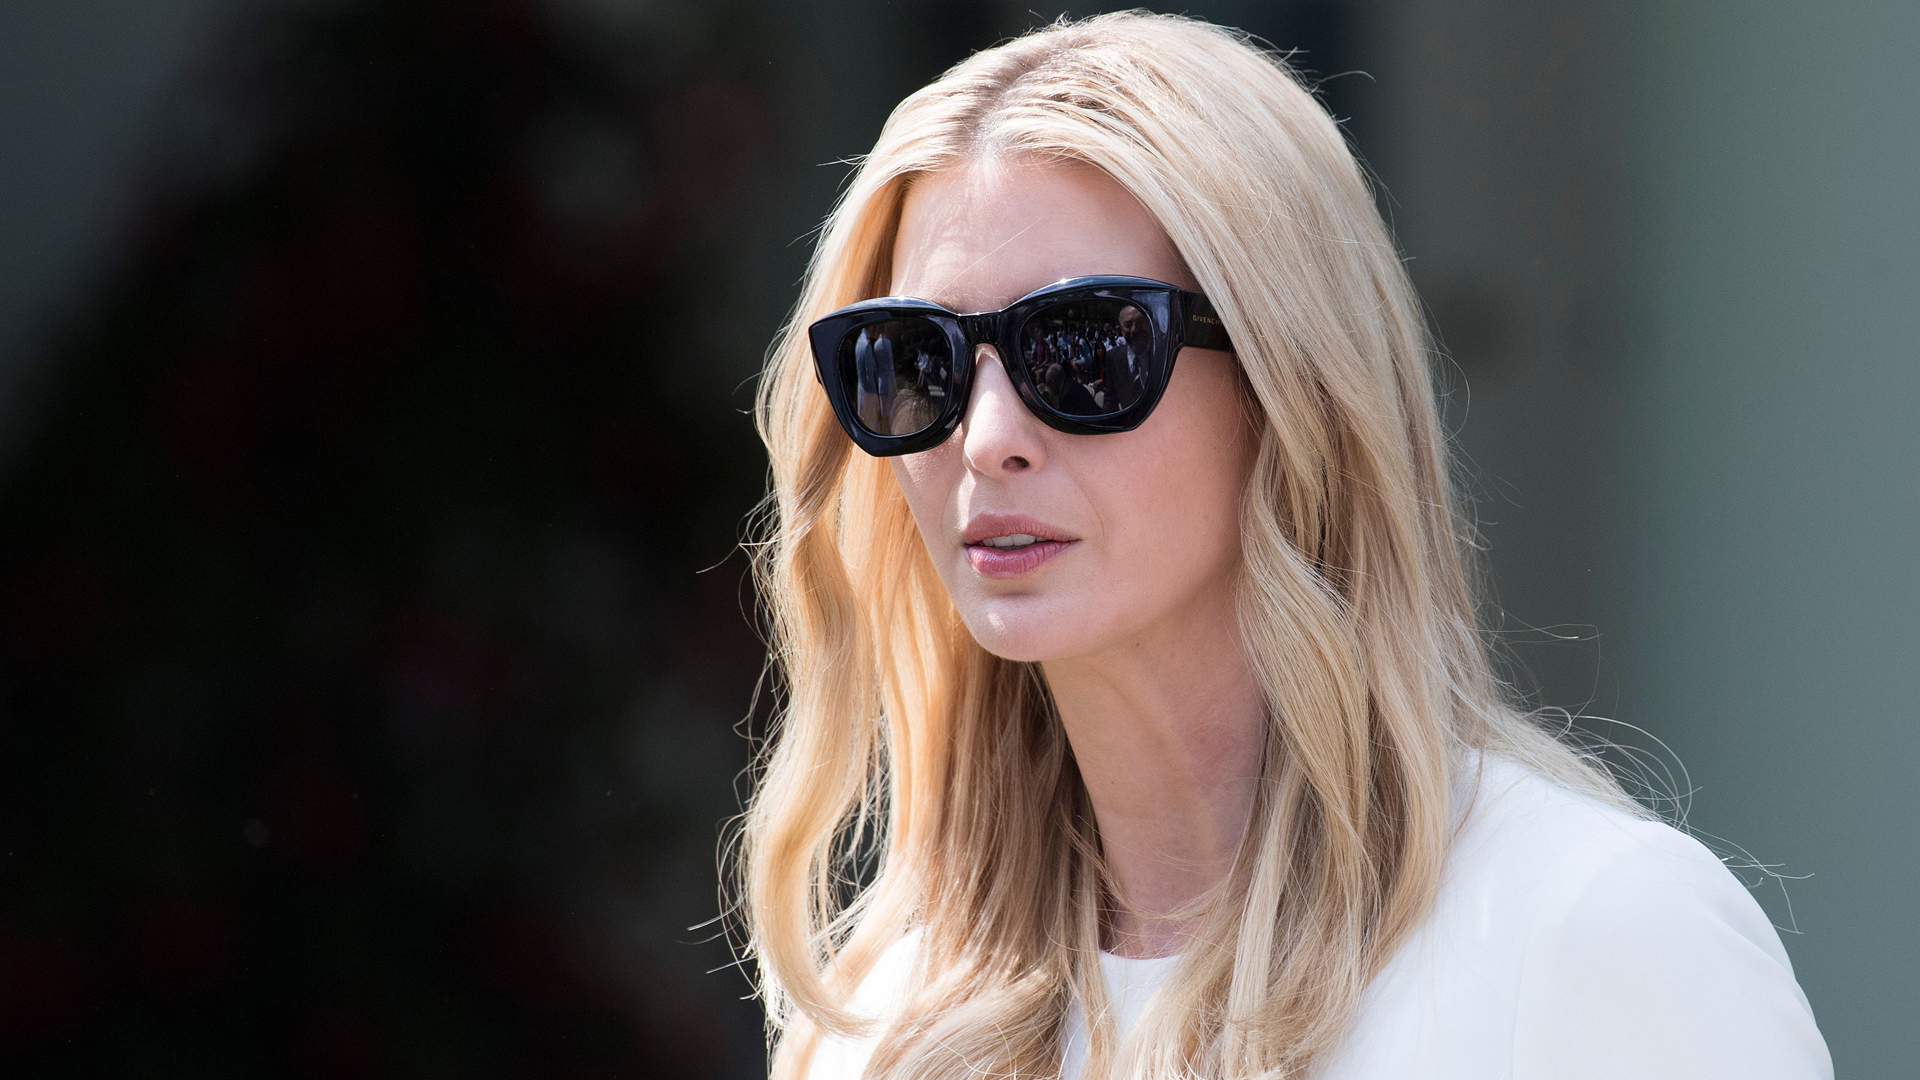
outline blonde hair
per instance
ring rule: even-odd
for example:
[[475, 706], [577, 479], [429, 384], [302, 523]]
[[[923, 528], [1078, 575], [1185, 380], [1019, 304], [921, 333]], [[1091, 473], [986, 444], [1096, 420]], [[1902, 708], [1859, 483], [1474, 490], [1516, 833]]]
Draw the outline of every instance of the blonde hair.
[[[1235, 32], [1184, 18], [1127, 12], [1052, 26], [975, 55], [897, 106], [825, 228], [796, 311], [762, 381], [757, 418], [773, 464], [767, 531], [756, 558], [785, 697], [744, 825], [740, 901], [776, 1041], [775, 1076], [799, 1077], [822, 1033], [878, 1035], [871, 1077], [1055, 1076], [1067, 1008], [1077, 997], [1090, 1017], [1090, 1076], [1297, 1077], [1345, 1035], [1362, 990], [1430, 907], [1448, 848], [1450, 787], [1470, 748], [1510, 755], [1559, 783], [1623, 804], [1606, 772], [1523, 717], [1493, 673], [1478, 626], [1420, 309], [1363, 177], [1339, 130], [1282, 61]], [[1124, 1048], [1115, 1037], [1096, 960], [1107, 891], [1091, 808], [1038, 667], [993, 657], [969, 637], [935, 573], [886, 462], [853, 452], [814, 380], [804, 327], [833, 308], [886, 292], [901, 201], [913, 178], [987, 157], [1089, 164], [1114, 178], [1156, 217], [1227, 325], [1259, 427], [1257, 462], [1241, 503], [1240, 635], [1267, 699], [1271, 727], [1261, 789], [1236, 868], [1205, 909], [1172, 980]], [[917, 930], [915, 967], [894, 1019], [877, 1033], [847, 1003], [879, 955]]]

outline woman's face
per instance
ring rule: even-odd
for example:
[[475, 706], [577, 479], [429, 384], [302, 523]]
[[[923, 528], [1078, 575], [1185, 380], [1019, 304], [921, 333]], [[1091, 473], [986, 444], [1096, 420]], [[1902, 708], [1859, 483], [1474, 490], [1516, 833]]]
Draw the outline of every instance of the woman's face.
[[[1212, 641], [1233, 618], [1232, 588], [1239, 562], [1238, 501], [1250, 470], [1253, 446], [1230, 353], [1189, 348], [1180, 353], [1165, 394], [1147, 421], [1132, 432], [1086, 436], [1055, 432], [1020, 402], [992, 346], [979, 347], [971, 400], [956, 435], [932, 450], [892, 459], [894, 471], [936, 567], [968, 628], [985, 649], [1012, 660], [1055, 661], [1165, 643]], [[1135, 275], [1198, 288], [1157, 221], [1115, 181], [1091, 167], [1018, 164], [988, 160], [918, 179], [905, 201], [895, 250], [890, 294], [924, 298], [961, 312], [994, 310], [1058, 279], [1095, 274]]]

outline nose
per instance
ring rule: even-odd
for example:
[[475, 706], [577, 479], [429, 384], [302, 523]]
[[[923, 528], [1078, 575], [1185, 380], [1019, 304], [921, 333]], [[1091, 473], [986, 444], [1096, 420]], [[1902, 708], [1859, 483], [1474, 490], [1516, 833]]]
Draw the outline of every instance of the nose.
[[994, 347], [983, 344], [976, 349], [974, 386], [959, 432], [968, 469], [985, 476], [1009, 476], [1039, 468], [1046, 461], [1040, 422], [1024, 407]]

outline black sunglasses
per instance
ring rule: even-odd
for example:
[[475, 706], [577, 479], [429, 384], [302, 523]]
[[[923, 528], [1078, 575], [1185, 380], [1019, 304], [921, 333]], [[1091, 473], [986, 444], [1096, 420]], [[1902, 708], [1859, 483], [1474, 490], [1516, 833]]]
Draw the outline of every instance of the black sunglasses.
[[913, 453], [940, 445], [959, 425], [972, 389], [975, 346], [995, 345], [1007, 374], [1025, 406], [1048, 426], [1074, 435], [1134, 430], [1148, 417], [1164, 391], [1181, 347], [1231, 350], [1230, 338], [1205, 296], [1143, 277], [1098, 276], [1067, 279], [1034, 291], [1001, 311], [962, 315], [925, 300], [887, 296], [850, 305], [811, 323], [809, 335], [818, 377], [844, 430], [860, 448], [875, 457]]

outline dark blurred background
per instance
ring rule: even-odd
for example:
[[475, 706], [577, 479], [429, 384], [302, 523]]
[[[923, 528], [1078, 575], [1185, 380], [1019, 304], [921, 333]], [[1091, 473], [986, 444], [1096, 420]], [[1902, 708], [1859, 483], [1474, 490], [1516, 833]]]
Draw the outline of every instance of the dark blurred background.
[[[737, 537], [764, 479], [748, 416], [753, 373], [794, 294], [810, 232], [893, 103], [958, 58], [1062, 10], [1023, 2], [539, 0], [17, 0], [0, 6], [0, 1072], [17, 1077], [755, 1077], [765, 1070], [758, 1013], [717, 929], [716, 841], [740, 802], [749, 710], [762, 659]], [[1471, 471], [1512, 668], [1539, 702], [1588, 711], [1599, 734], [1670, 749], [1690, 769], [1691, 823], [1794, 879], [1748, 874], [1785, 937], [1843, 1075], [1896, 1076], [1920, 1050], [1916, 758], [1920, 756], [1920, 355], [1920, 7], [1895, 3], [1222, 0], [1173, 5], [1294, 48], [1383, 184], [1383, 201], [1451, 351], [1448, 405]]]

